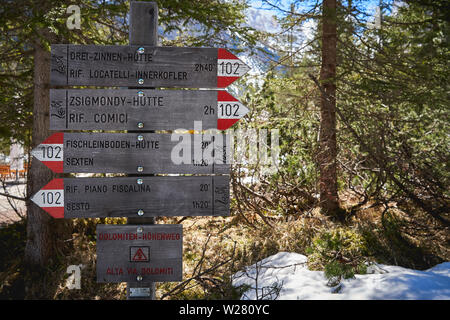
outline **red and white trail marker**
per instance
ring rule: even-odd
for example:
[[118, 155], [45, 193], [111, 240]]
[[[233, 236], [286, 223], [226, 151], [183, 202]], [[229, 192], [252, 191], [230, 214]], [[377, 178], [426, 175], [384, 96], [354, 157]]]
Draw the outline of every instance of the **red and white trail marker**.
[[63, 173], [64, 149], [64, 133], [59, 132], [52, 135], [31, 151], [31, 155], [40, 161], [54, 172], [57, 173]]
[[231, 127], [235, 123], [245, 116], [250, 110], [245, 106], [237, 99], [225, 91], [218, 91], [217, 104], [217, 118], [218, 116], [217, 125], [217, 130], [225, 130]]
[[225, 88], [248, 72], [251, 68], [228, 50], [221, 48], [164, 47], [139, 46], [91, 45], [56, 44], [51, 46], [51, 72], [50, 77], [51, 85], [62, 85], [66, 86], [79, 85], [141, 87], [200, 88]]
[[229, 50], [218, 48], [217, 73], [217, 88], [225, 88], [232, 83], [247, 73], [251, 69], [237, 57], [228, 51]]
[[53, 180], [32, 196], [31, 200], [37, 205], [50, 214], [53, 218], [64, 218], [64, 179], [53, 179]]

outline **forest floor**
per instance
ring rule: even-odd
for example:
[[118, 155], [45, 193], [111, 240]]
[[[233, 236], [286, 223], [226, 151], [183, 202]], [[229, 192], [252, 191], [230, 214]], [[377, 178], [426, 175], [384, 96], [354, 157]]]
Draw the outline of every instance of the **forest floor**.
[[[361, 262], [373, 262], [421, 270], [425, 270], [450, 259], [450, 254], [448, 234], [444, 231], [433, 232], [432, 236], [426, 233], [411, 235], [405, 222], [407, 218], [398, 213], [381, 223], [381, 210], [369, 206], [360, 210], [344, 223], [334, 222], [320, 214], [319, 209], [314, 209], [307, 215], [299, 215], [295, 217], [270, 217], [265, 223], [255, 214], [248, 213], [245, 220], [239, 215], [223, 217], [158, 218], [158, 224], [172, 224], [181, 223], [183, 227], [183, 282], [157, 283], [157, 299], [239, 299], [246, 288], [233, 286], [232, 279], [233, 275], [258, 261], [281, 252], [290, 252], [318, 258], [309, 268], [313, 270], [324, 270], [329, 262], [320, 255], [320, 248], [316, 246], [323, 244], [322, 240], [331, 235], [342, 234], [347, 235], [335, 241], [339, 252], [350, 252], [349, 256], [341, 258]], [[22, 260], [26, 237], [25, 221], [10, 224], [0, 230], [0, 252], [2, 259], [0, 266], [0, 299], [20, 299], [37, 297], [51, 299], [126, 299], [126, 283], [96, 283], [96, 251], [95, 230], [97, 224], [123, 224], [127, 220], [122, 218], [108, 218], [104, 219], [73, 219], [73, 238], [65, 240], [67, 247], [58, 254], [58, 260], [35, 275], [24, 276]], [[81, 289], [69, 289], [67, 284], [71, 279], [66, 267], [71, 265], [82, 265], [81, 274]], [[25, 293], [24, 284], [31, 279], [39, 288], [39, 283], [45, 283], [46, 293], [29, 290]]]

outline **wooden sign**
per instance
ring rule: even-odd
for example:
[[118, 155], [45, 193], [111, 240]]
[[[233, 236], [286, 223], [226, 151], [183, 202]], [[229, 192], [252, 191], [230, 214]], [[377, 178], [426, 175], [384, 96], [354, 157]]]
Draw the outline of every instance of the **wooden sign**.
[[182, 281], [182, 244], [183, 234], [182, 225], [97, 225], [96, 233], [97, 237], [96, 246], [97, 244], [97, 282], [127, 282]]
[[34, 203], [50, 214], [53, 218], [87, 218], [110, 217], [144, 217], [167, 216], [229, 216], [229, 176], [166, 176], [132, 177], [86, 178], [74, 178], [54, 179], [34, 195], [31, 199]]
[[201, 90], [152, 90], [138, 89], [134, 90], [90, 89], [74, 89], [68, 90], [50, 89], [50, 130], [57, 130], [175, 130], [179, 129], [194, 130], [194, 121], [202, 121], [203, 128], [225, 130], [229, 128], [241, 118], [247, 114], [249, 110], [238, 100], [225, 91]]
[[221, 134], [214, 135], [208, 134], [182, 134], [178, 135], [149, 133], [64, 133], [60, 132], [54, 134], [32, 150], [31, 154], [36, 158], [41, 161], [55, 173], [108, 173], [187, 174], [229, 174], [230, 165], [226, 163], [229, 143], [227, 135]]
[[51, 85], [59, 85], [63, 86], [70, 85], [114, 86], [137, 87], [168, 87], [191, 88], [224, 88], [248, 72], [250, 68], [235, 56], [225, 49], [209, 48], [167, 47], [137, 46], [113, 46], [56, 44], [51, 46]]

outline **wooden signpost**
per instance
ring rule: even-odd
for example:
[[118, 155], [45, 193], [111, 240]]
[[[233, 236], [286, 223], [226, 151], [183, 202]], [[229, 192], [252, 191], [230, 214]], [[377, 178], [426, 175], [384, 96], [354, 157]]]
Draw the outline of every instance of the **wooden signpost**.
[[141, 217], [139, 218], [162, 216], [229, 216], [229, 176], [221, 175], [219, 176], [158, 176], [136, 177], [86, 178], [74, 178], [54, 179], [34, 195], [31, 200], [55, 218], [87, 218], [110, 217]]
[[140, 226], [126, 225], [97, 225], [97, 282], [134, 282], [138, 279], [143, 282], [147, 282], [182, 281], [182, 225], [144, 225]]
[[[174, 139], [171, 134], [141, 133], [60, 133], [54, 134], [32, 150], [31, 154], [36, 158], [41, 161], [55, 173], [96, 173], [179, 174], [229, 174], [230, 166], [227, 161], [228, 136], [222, 134], [218, 135], [202, 134], [193, 135], [188, 133]], [[175, 157], [180, 160], [174, 162]]]
[[123, 90], [101, 89], [50, 89], [50, 96], [51, 105], [50, 110], [50, 130], [175, 130], [179, 129], [194, 130], [194, 121], [202, 121], [203, 129], [213, 129], [226, 130], [248, 113], [248, 109], [238, 100], [224, 90], [169, 90], [127, 89]]
[[[156, 3], [152, 2], [136, 2], [134, 1], [130, 3], [129, 23], [129, 44], [134, 45], [143, 45], [158, 46], [158, 8]], [[136, 281], [131, 281], [127, 282], [127, 299], [130, 300], [136, 299], [147, 300], [154, 300], [156, 296], [156, 286], [155, 282], [144, 281], [137, 281], [140, 279], [136, 279]], [[133, 225], [152, 225], [156, 223], [156, 219], [152, 217], [148, 217], [144, 218], [127, 218], [127, 224]], [[153, 87], [148, 87], [145, 89], [156, 89]], [[129, 87], [129, 89], [136, 89], [136, 87]]]
[[[157, 32], [158, 9], [155, 2], [132, 2], [130, 4], [130, 46], [106, 46], [61, 44], [51, 45], [51, 66], [50, 77], [52, 86], [95, 86], [128, 87], [119, 89], [50, 89], [50, 129], [62, 131], [75, 130], [128, 130], [134, 133], [90, 133], [56, 132], [32, 151], [32, 155], [56, 173], [111, 173], [134, 174], [126, 177], [53, 179], [30, 199], [54, 218], [128, 217], [128, 225], [97, 225], [97, 282], [127, 282], [127, 299], [153, 299], [155, 294], [154, 281], [182, 281], [182, 225], [154, 225], [153, 216], [226, 216], [230, 213], [229, 162], [232, 147], [226, 134], [183, 134], [154, 133], [153, 130], [226, 130], [250, 111], [238, 100], [220, 88], [225, 88], [249, 71], [249, 67], [226, 49], [212, 48], [157, 47]], [[156, 87], [177, 88], [211, 88], [217, 90], [155, 90]], [[152, 174], [190, 174], [187, 176], [156, 176]], [[201, 121], [201, 129], [196, 128], [195, 121]]]
[[147, 46], [143, 45], [115, 46], [57, 44], [51, 46], [51, 85], [75, 85], [155, 87], [200, 88], [225, 88], [246, 73], [250, 68], [238, 58], [225, 49], [209, 48], [163, 47]]

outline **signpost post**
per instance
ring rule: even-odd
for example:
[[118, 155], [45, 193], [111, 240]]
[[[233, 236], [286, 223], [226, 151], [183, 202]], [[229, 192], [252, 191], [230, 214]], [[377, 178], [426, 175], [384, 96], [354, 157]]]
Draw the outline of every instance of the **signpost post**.
[[[136, 45], [141, 46], [145, 45], [156, 46], [158, 45], [158, 36], [157, 32], [158, 24], [158, 8], [156, 3], [152, 2], [138, 2], [132, 1], [130, 4], [130, 13], [129, 17], [130, 21], [129, 30], [129, 41], [130, 45]], [[156, 292], [155, 282], [149, 281], [144, 282], [142, 278], [136, 278], [136, 281], [131, 281], [127, 282], [127, 300], [155, 300], [155, 290]], [[144, 224], [149, 225], [154, 225], [156, 220], [152, 217], [139, 218], [128, 218], [127, 223], [131, 225], [140, 225]], [[137, 51], [143, 54], [143, 48], [139, 47]], [[138, 97], [143, 94], [137, 93]], [[128, 89], [138, 89], [132, 87]], [[140, 81], [138, 78], [138, 85]]]

